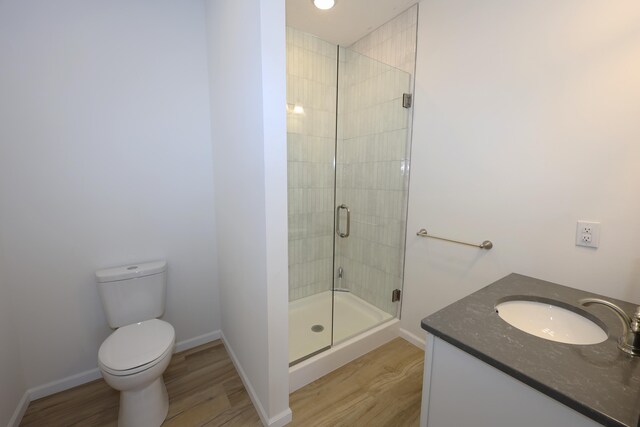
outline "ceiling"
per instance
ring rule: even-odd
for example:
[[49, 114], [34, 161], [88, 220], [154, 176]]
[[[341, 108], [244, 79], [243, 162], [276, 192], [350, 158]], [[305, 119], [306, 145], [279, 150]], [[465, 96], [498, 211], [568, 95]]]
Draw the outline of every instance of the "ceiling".
[[332, 9], [324, 11], [316, 8], [311, 0], [286, 0], [286, 15], [287, 25], [315, 35], [326, 41], [345, 46], [349, 46], [362, 37], [391, 19], [420, 0], [336, 0], [336, 4]]

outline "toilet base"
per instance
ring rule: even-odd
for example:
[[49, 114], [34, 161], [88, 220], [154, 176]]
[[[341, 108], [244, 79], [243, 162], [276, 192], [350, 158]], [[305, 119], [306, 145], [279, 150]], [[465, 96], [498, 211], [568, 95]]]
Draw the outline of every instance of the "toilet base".
[[167, 391], [162, 376], [160, 376], [148, 386], [137, 390], [121, 391], [120, 398], [120, 404], [118, 420], [118, 427], [159, 427], [164, 421], [168, 413], [169, 404]]

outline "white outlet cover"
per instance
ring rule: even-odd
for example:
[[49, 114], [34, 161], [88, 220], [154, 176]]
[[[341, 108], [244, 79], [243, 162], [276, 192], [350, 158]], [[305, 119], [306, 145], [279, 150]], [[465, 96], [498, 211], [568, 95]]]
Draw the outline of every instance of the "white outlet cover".
[[576, 233], [576, 245], [581, 246], [593, 248], [599, 247], [600, 235], [601, 222], [580, 220], [577, 222]]

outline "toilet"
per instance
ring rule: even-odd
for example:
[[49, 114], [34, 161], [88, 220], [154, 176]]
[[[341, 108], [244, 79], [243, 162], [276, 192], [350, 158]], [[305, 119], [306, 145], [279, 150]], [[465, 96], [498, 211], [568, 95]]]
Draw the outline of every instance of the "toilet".
[[167, 262], [163, 261], [152, 262], [107, 269], [96, 271], [96, 278], [100, 295], [109, 326], [116, 329], [101, 345], [98, 354], [98, 364], [104, 379], [111, 387], [120, 392], [120, 404], [118, 420], [118, 427], [156, 427], [162, 424], [168, 414], [168, 396], [162, 375], [169, 364], [175, 345], [175, 332], [173, 326], [167, 322], [159, 319], [164, 313], [165, 305]]

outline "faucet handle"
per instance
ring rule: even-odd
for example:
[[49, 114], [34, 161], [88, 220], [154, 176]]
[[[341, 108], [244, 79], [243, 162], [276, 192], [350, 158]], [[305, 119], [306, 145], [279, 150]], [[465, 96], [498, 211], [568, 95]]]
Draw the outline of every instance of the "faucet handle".
[[638, 306], [636, 310], [634, 315], [632, 317], [630, 325], [630, 329], [635, 333], [640, 333], [640, 306]]

